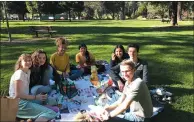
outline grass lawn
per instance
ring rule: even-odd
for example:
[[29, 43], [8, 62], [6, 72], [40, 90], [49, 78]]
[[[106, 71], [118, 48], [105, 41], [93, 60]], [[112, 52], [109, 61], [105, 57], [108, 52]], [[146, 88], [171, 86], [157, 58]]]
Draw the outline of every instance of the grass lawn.
[[71, 62], [75, 64], [75, 55], [78, 51], [78, 45], [83, 42], [87, 44], [88, 48], [95, 56], [97, 60], [103, 59], [109, 62], [113, 49], [116, 44], [123, 44], [125, 49], [129, 43], [136, 43], [140, 45], [140, 51], [139, 56], [143, 59], [147, 60], [149, 65], [149, 74], [150, 76], [149, 87], [165, 87], [166, 89], [174, 94], [174, 101], [172, 104], [166, 105], [164, 112], [153, 118], [153, 122], [170, 122], [174, 121], [179, 122], [191, 122], [194, 118], [194, 96], [193, 70], [194, 66], [193, 61], [194, 57], [193, 44], [194, 37], [193, 36], [193, 21], [185, 21], [179, 22], [179, 27], [169, 27], [169, 24], [163, 23], [159, 21], [151, 21], [129, 20], [124, 21], [114, 20], [115, 21], [107, 20], [99, 21], [95, 21], [79, 21], [67, 22], [63, 21], [51, 22], [46, 22], [32, 21], [28, 22], [14, 21], [10, 22], [10, 29], [15, 43], [7, 43], [6, 23], [2, 23], [1, 46], [1, 90], [6, 90], [9, 86], [9, 81], [12, 74], [15, 63], [19, 55], [25, 52], [30, 53], [35, 50], [40, 48], [46, 50], [48, 57], [57, 50], [54, 44], [55, 38], [51, 38], [46, 34], [40, 34], [40, 38], [35, 38], [35, 34], [30, 33], [28, 25], [49, 25], [53, 26], [53, 29], [58, 31], [55, 37], [64, 36], [68, 38], [70, 45], [67, 52], [70, 56]]

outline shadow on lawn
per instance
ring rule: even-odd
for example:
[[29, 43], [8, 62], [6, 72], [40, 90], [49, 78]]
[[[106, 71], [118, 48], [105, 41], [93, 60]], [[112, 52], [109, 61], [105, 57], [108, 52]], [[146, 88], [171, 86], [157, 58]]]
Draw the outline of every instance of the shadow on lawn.
[[[58, 31], [57, 34], [106, 34], [121, 33], [125, 33], [146, 32], [170, 32], [187, 31], [191, 31], [193, 30], [193, 26], [185, 26], [173, 27], [169, 26], [163, 27], [113, 27], [95, 26], [81, 26], [77, 27], [73, 26], [69, 27], [65, 27], [65, 24], [63, 28], [63, 26], [53, 26], [53, 30], [57, 30]], [[28, 26], [25, 26], [21, 27], [10, 27], [10, 30], [12, 34], [24, 34], [31, 33], [29, 28]], [[6, 28], [2, 28], [2, 34], [6, 34], [7, 32]]]
[[[83, 39], [72, 41], [71, 44], [76, 45], [83, 42], [87, 44], [88, 45], [115, 45], [119, 44], [128, 45], [130, 43], [136, 43], [140, 45], [140, 46], [151, 45], [160, 45], [167, 46], [165, 45], [182, 46], [187, 46], [191, 47], [194, 45], [192, 44], [193, 36], [191, 35], [184, 35], [186, 36], [178, 35], [174, 35], [177, 37], [169, 36], [160, 36], [156, 37], [152, 36], [139, 36], [141, 37], [133, 36], [115, 36], [113, 35], [113, 38], [118, 38], [118, 40], [122, 40], [120, 42], [116, 41], [112, 41], [110, 38], [112, 35], [99, 35], [99, 36], [85, 40]], [[180, 40], [182, 41], [177, 41], [173, 42], [172, 40]], [[171, 49], [170, 47], [169, 49]]]
[[[156, 116], [151, 119], [151, 122], [173, 122], [171, 121], [180, 122], [193, 122], [194, 118], [194, 110], [193, 106], [194, 102], [192, 96], [193, 98], [194, 90], [194, 89], [177, 88], [167, 87], [168, 91], [172, 92], [173, 94], [174, 92], [173, 97], [173, 98], [176, 97], [176, 100], [182, 99], [180, 100], [188, 103], [181, 104], [182, 108], [182, 109], [187, 106], [187, 108], [186, 109], [190, 112], [174, 109], [171, 104], [166, 104], [164, 108], [164, 111], [160, 113]], [[191, 96], [191, 101], [186, 100], [184, 96], [189, 96], [187, 95]], [[175, 101], [172, 103], [176, 102], [177, 103], [179, 102]], [[189, 106], [190, 104], [190, 108]]]
[[194, 118], [194, 114], [193, 113], [180, 110], [176, 110], [172, 108], [172, 106], [168, 104], [169, 105], [165, 105], [164, 111], [163, 111], [157, 115], [152, 118], [151, 121], [152, 122], [193, 122]]
[[[68, 34], [71, 38], [71, 34], [101, 34], [99, 35], [91, 36], [91, 38], [82, 39], [72, 40], [70, 38], [70, 45], [77, 47], [80, 43], [85, 42], [90, 48], [90, 45], [116, 45], [118, 44], [127, 45], [130, 43], [136, 43], [140, 45], [140, 47], [144, 48], [144, 46], [157, 45], [163, 46], [162, 48], [158, 48], [153, 50], [154, 54], [143, 54], [142, 57], [148, 61], [150, 68], [150, 79], [152, 79], [150, 84], [155, 85], [160, 85], [181, 84], [184, 82], [180, 81], [174, 81], [172, 76], [176, 76], [173, 70], [178, 70], [178, 68], [168, 70], [168, 68], [179, 67], [184, 68], [180, 70], [188, 73], [192, 72], [192, 68], [187, 64], [180, 64], [172, 62], [166, 62], [158, 61], [151, 57], [159, 56], [163, 56], [165, 58], [169, 58], [164, 54], [171, 54], [177, 58], [182, 59], [186, 59], [192, 61], [193, 56], [189, 56], [190, 52], [184, 52], [185, 55], [176, 54], [176, 51], [184, 50], [193, 46], [193, 35], [174, 35], [172, 34], [168, 36], [164, 36], [156, 35], [150, 36], [142, 35], [136, 36], [130, 35], [130, 33], [145, 32], [162, 32], [160, 31], [168, 32], [185, 31], [189, 31], [193, 29], [193, 26], [168, 27], [131, 27], [91, 27], [93, 26], [86, 27], [61, 27], [55, 26], [54, 29], [58, 30], [58, 34], [63, 35]], [[15, 51], [19, 51], [26, 50], [25, 48], [29, 46], [30, 47], [36, 49], [37, 45], [41, 45], [42, 48], [50, 46], [51, 47], [55, 47], [52, 41], [48, 41], [49, 39], [41, 41], [37, 41], [33, 44], [34, 43], [20, 44], [13, 44], [16, 46], [25, 46], [20, 49]], [[10, 28], [14, 35], [15, 34], [24, 33], [29, 34], [28, 27], [20, 27]], [[122, 36], [118, 35], [107, 35], [116, 33], [128, 33]], [[112, 41], [110, 37], [117, 38], [122, 41]], [[8, 55], [2, 58], [8, 59], [12, 54]], [[10, 51], [5, 49], [3, 52], [7, 53]], [[69, 58], [74, 60], [74, 55]], [[6, 29], [3, 29], [2, 33], [5, 33]], [[157, 79], [157, 81], [153, 80]], [[50, 39], [53, 40], [55, 39]], [[141, 53], [141, 48], [140, 51]]]

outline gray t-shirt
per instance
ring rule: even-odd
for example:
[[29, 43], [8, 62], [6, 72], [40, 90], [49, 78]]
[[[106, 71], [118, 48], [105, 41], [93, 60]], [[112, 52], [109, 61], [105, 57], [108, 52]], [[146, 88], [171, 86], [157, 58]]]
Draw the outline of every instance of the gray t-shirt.
[[145, 82], [143, 82], [141, 78], [134, 78], [134, 80], [130, 83], [128, 85], [128, 82], [125, 83], [124, 91], [123, 92], [126, 96], [129, 101], [133, 101], [132, 102], [130, 106], [130, 112], [132, 112], [136, 115], [146, 118], [150, 118], [152, 116], [153, 112], [153, 107], [150, 94], [147, 86]]

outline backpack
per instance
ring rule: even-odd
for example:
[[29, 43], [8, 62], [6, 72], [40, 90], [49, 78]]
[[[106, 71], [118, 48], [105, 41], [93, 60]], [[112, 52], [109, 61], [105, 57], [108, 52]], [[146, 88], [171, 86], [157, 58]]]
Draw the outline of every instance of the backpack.
[[74, 83], [75, 82], [73, 82], [69, 80], [69, 82], [66, 78], [65, 80], [62, 76], [62, 79], [58, 86], [59, 86], [59, 90], [61, 94], [66, 96], [70, 99], [74, 97], [78, 94], [78, 91]]

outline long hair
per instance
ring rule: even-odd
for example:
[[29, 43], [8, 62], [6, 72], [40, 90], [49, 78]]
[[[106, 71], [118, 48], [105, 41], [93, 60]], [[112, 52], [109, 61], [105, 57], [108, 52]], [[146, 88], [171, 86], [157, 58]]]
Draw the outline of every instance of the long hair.
[[21, 61], [24, 60], [31, 59], [32, 61], [31, 56], [30, 54], [23, 53], [25, 54], [21, 54], [16, 62], [15, 67], [15, 71], [22, 68]]
[[[32, 58], [32, 64], [33, 64], [30, 80], [31, 80], [30, 83], [30, 88], [35, 85], [39, 84], [42, 85], [42, 82], [43, 78], [42, 80], [45, 71], [48, 67], [49, 65], [47, 56], [46, 52], [41, 49], [37, 49], [39, 50], [34, 51], [31, 56]], [[45, 54], [46, 58], [45, 63], [43, 65], [39, 66], [39, 55], [41, 54]]]
[[[46, 52], [41, 49], [40, 49], [38, 50], [37, 50], [33, 52], [31, 58], [32, 56], [33, 67], [37, 68], [40, 67], [40, 71], [42, 75], [48, 67], [49, 65], [49, 64]], [[39, 65], [39, 55], [41, 54], [45, 54], [46, 58], [46, 60], [44, 64], [40, 66]]]
[[[126, 53], [124, 47], [123, 46], [119, 44], [120, 45], [116, 45], [113, 51], [115, 51], [113, 53], [115, 54], [116, 49], [119, 48], [122, 50], [123, 54], [121, 58], [121, 60], [128, 58], [128, 54]], [[115, 60], [119, 63], [120, 61], [118, 57], [117, 56]]]
[[86, 48], [85, 56], [86, 58], [86, 62], [90, 62], [90, 57], [89, 53], [87, 49], [87, 46], [83, 43], [79, 45], [79, 49], [82, 47]]

